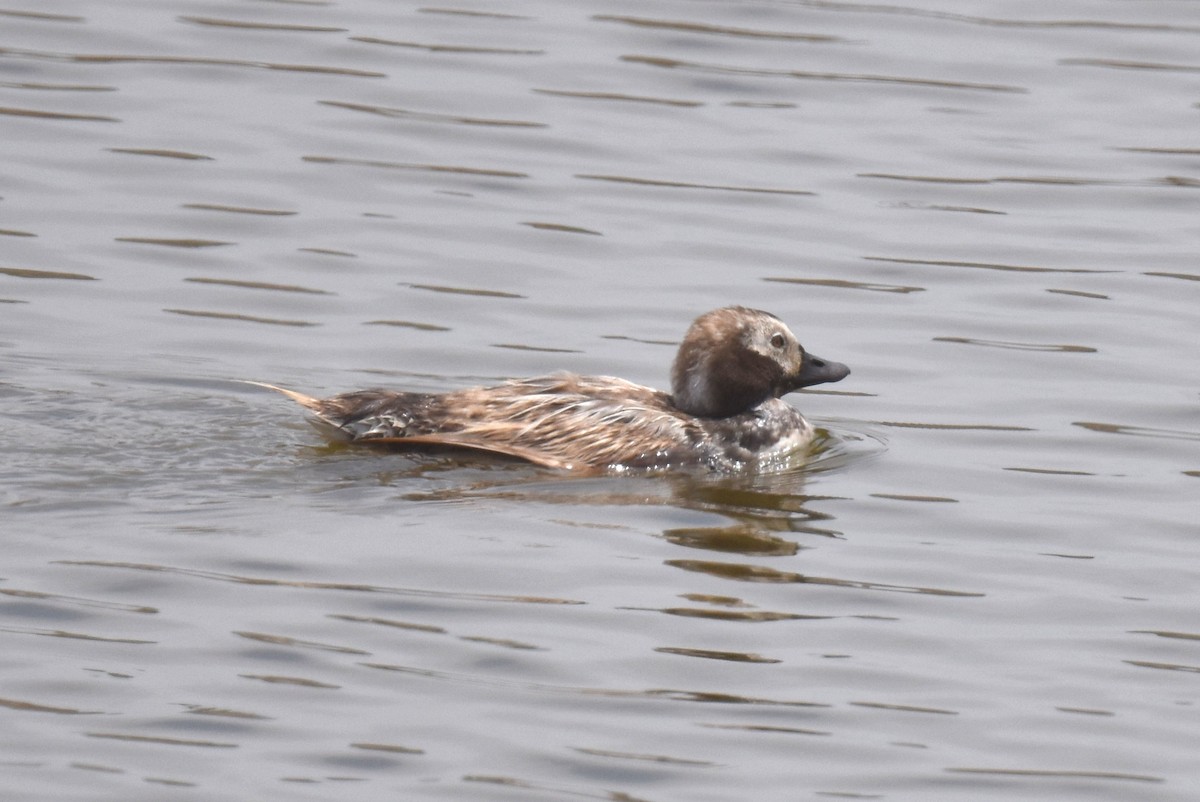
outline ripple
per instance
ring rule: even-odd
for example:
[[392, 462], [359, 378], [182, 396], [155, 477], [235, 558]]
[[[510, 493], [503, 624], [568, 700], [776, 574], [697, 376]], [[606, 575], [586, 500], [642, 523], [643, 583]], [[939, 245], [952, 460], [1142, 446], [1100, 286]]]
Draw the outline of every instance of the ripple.
[[197, 783], [186, 781], [157, 777], [147, 776], [143, 778], [143, 782], [171, 787], [191, 788], [197, 786]]
[[1123, 30], [1174, 33], [1200, 33], [1200, 28], [1162, 23], [1135, 23], [1120, 21], [1080, 19], [1058, 20], [1023, 20], [977, 16], [951, 12], [906, 6], [872, 3], [830, 2], [832, 0], [801, 0], [801, 5], [837, 12], [900, 15], [982, 26], [1042, 29], [1080, 29]]
[[855, 177], [928, 183], [977, 185], [998, 184], [1025, 184], [1072, 187], [1200, 187], [1200, 180], [1176, 176], [1167, 176], [1136, 179], [1124, 179], [1070, 176], [1003, 176], [987, 178], [915, 175], [884, 173], [858, 173]]
[[582, 754], [600, 757], [628, 760], [642, 761], [687, 766], [715, 766], [720, 765], [709, 761], [689, 759], [657, 754], [637, 753], [578, 747], [572, 747], [573, 750]]
[[248, 289], [255, 289], [304, 294], [327, 295], [336, 295], [329, 291], [295, 285], [281, 284], [238, 280], [201, 277], [191, 277], [182, 279], [187, 282]]
[[268, 23], [207, 17], [189, 16], [179, 16], [177, 19], [183, 22], [203, 26], [252, 30], [259, 31], [330, 33], [342, 33], [347, 32], [347, 28], [290, 24]]
[[415, 111], [399, 108], [321, 99], [317, 104], [338, 108], [368, 113], [380, 116], [424, 122], [457, 124], [471, 126], [511, 128], [546, 128], [548, 124], [530, 121], [470, 117]]
[[1057, 64], [1069, 66], [1086, 66], [1119, 69], [1159, 71], [1189, 73], [1200, 73], [1200, 65], [1178, 64], [1129, 60], [1098, 58], [1066, 58], [1058, 60]]
[[1131, 634], [1148, 634], [1170, 639], [1177, 639], [1193, 641], [1200, 641], [1200, 633], [1157, 630], [1131, 630]]
[[1124, 663], [1138, 667], [1143, 667], [1162, 670], [1190, 673], [1200, 673], [1200, 665], [1189, 665], [1151, 661], [1129, 660], [1123, 660]]
[[185, 151], [162, 149], [126, 148], [108, 148], [109, 152], [134, 155], [138, 155], [185, 160], [213, 160], [214, 157]]
[[1200, 148], [1188, 147], [1137, 147], [1129, 146], [1127, 147], [1113, 147], [1112, 150], [1127, 152], [1166, 155], [1200, 155]]
[[505, 299], [525, 299], [525, 296], [509, 292], [485, 289], [422, 284], [403, 284], [399, 286], [407, 286], [413, 289], [417, 289], [440, 293], [468, 295], [478, 297]]
[[640, 338], [624, 335], [613, 335], [601, 335], [601, 339], [625, 341], [635, 342], [643, 344], [653, 345], [668, 346], [674, 348], [679, 347], [679, 341], [675, 340], [663, 340]]
[[1046, 344], [978, 339], [974, 338], [941, 336], [932, 338], [933, 342], [944, 342], [1016, 350], [1047, 352], [1076, 353], [1097, 353], [1098, 349], [1088, 346], [1064, 344]]
[[374, 593], [380, 594], [475, 601], [540, 604], [584, 604], [582, 601], [548, 597], [499, 595], [359, 584], [277, 579], [239, 575], [205, 570], [144, 563], [104, 561], [82, 561], [64, 560], [57, 564], [83, 567], [108, 568], [170, 574], [216, 581], [258, 586]]
[[80, 16], [58, 14], [52, 13], [10, 9], [0, 9], [0, 16], [25, 19], [31, 19], [40, 21], [63, 22], [79, 23], [86, 22], [87, 18]]
[[653, 104], [689, 108], [704, 106], [704, 102], [696, 101], [609, 92], [599, 92], [577, 91], [542, 89], [534, 88], [535, 93], [561, 97], [609, 101]]
[[74, 607], [95, 608], [114, 611], [141, 614], [158, 614], [159, 609], [151, 606], [137, 605], [78, 597], [68, 596], [50, 593], [12, 588], [4, 588], [0, 590], [0, 595], [26, 599], [33, 599], [41, 601], [48, 601]]
[[44, 110], [12, 107], [0, 107], [0, 115], [53, 120], [114, 122], [121, 122], [118, 118], [108, 116], [48, 111]]
[[1164, 778], [1154, 776], [1100, 771], [1025, 769], [966, 767], [945, 768], [946, 772], [967, 774], [1035, 778], [1113, 780], [1160, 783], [1165, 781]]
[[255, 207], [243, 207], [205, 203], [183, 203], [181, 208], [242, 214], [266, 216], [293, 216], [299, 213], [295, 211], [261, 208]]
[[412, 41], [394, 40], [365, 36], [349, 37], [353, 41], [368, 44], [407, 48], [424, 50], [433, 53], [441, 53], [479, 55], [541, 56], [546, 54], [546, 50], [534, 49], [521, 49], [463, 45], [421, 43]]
[[273, 645], [283, 646], [364, 656], [370, 654], [370, 652], [354, 648], [293, 638], [288, 636], [274, 635], [264, 633], [241, 631], [235, 631], [231, 634], [250, 640]]
[[881, 173], [857, 173], [856, 177], [932, 183], [945, 184], [990, 184], [994, 179], [938, 176], [912, 175]]
[[594, 174], [577, 174], [574, 178], [656, 187], [690, 189], [712, 190], [745, 193], [754, 193], [795, 196], [816, 196], [814, 191], [748, 186], [709, 184], [625, 176]]
[[827, 287], [842, 289], [849, 289], [902, 294], [925, 291], [923, 287], [854, 281], [843, 279], [814, 279], [779, 277], [765, 277], [761, 280], [768, 282]]
[[1113, 711], [1093, 708], [1065, 707], [1062, 706], [1054, 708], [1061, 712], [1084, 715], [1111, 717], [1116, 715]]
[[78, 273], [57, 271], [48, 271], [22, 268], [0, 267], [0, 275], [6, 275], [19, 278], [63, 280], [85, 280], [90, 281], [99, 280], [92, 276]]
[[434, 14], [507, 20], [529, 20], [534, 18], [528, 16], [497, 12], [466, 9], [424, 7], [416, 10], [420, 13]]
[[389, 619], [371, 616], [364, 616], [345, 614], [329, 614], [328, 618], [356, 623], [364, 623], [432, 634], [449, 634], [445, 627]]
[[575, 786], [533, 781], [511, 776], [501, 775], [467, 774], [460, 779], [465, 782], [480, 783], [547, 793], [553, 795], [549, 798], [564, 799], [569, 797], [576, 798], [590, 798], [604, 800], [613, 800], [617, 802], [651, 802], [645, 799], [620, 790], [614, 791], [605, 790], [601, 791]]
[[240, 678], [256, 680], [267, 683], [319, 689], [340, 690], [341, 686], [333, 684], [322, 682], [308, 678], [279, 675], [238, 674]]
[[846, 42], [844, 38], [831, 35], [741, 28], [700, 23], [639, 17], [611, 15], [593, 15], [592, 19], [597, 21], [621, 23], [633, 27], [666, 30], [677, 32], [745, 38], [790, 41], [819, 42]]
[[884, 84], [914, 86], [955, 90], [968, 90], [1007, 93], [1027, 93], [1028, 89], [1019, 86], [873, 74], [785, 70], [737, 66], [687, 61], [662, 57], [642, 55], [622, 55], [622, 61], [669, 69], [678, 69], [695, 72], [754, 76], [759, 77], [777, 77], [819, 81]]
[[537, 645], [510, 639], [486, 637], [487, 636], [458, 636], [460, 640], [472, 643], [480, 643], [482, 644], [521, 651], [546, 651], [545, 647], [537, 646]]
[[[827, 422], [817, 419], [819, 440], [815, 441], [807, 463], [803, 467], [803, 471], [810, 474], [824, 473], [845, 468], [862, 460], [878, 458], [887, 450], [887, 439], [882, 433], [872, 430], [866, 422], [838, 420]], [[824, 394], [835, 395], [861, 396], [857, 393], [845, 393], [825, 391]], [[870, 394], [860, 394], [866, 397], [874, 397]]]
[[1097, 474], [1093, 472], [1077, 470], [1055, 469], [1027, 467], [1004, 467], [1003, 470], [1018, 472], [1030, 473], [1042, 475], [1071, 476], [1096, 476]]
[[723, 704], [794, 708], [830, 708], [828, 704], [805, 701], [746, 696], [720, 692], [698, 691], [666, 688], [662, 689], [632, 690], [578, 686], [558, 685], [520, 680], [513, 680], [394, 664], [376, 663], [359, 663], [364, 667], [462, 684], [495, 688], [515, 688], [536, 692], [577, 695], [602, 698], [659, 700], [708, 704]]
[[321, 324], [308, 321], [272, 318], [234, 313], [174, 308], [164, 308], [164, 312], [185, 316], [242, 322], [246, 322], [270, 325], [296, 327], [313, 327]]
[[735, 730], [748, 732], [829, 736], [832, 732], [800, 728], [780, 726], [755, 724], [730, 724], [702, 723], [698, 726], [713, 729]]
[[958, 711], [936, 708], [876, 702], [866, 701], [853, 701], [849, 703], [854, 706], [898, 712], [905, 712], [929, 714], [944, 715], [959, 715]]
[[581, 227], [555, 223], [525, 221], [520, 224], [539, 230], [599, 236], [603, 236], [602, 232]]
[[571, 353], [576, 354], [585, 352], [577, 349], [572, 349], [512, 343], [494, 343], [489, 345], [491, 347], [522, 351], [542, 353]]
[[[450, 635], [450, 632], [443, 627], [369, 616], [362, 616], [343, 614], [329, 614], [328, 618], [355, 623], [364, 623], [398, 629], [438, 635]], [[538, 645], [506, 638], [474, 635], [456, 635], [458, 639], [465, 642], [478, 643], [523, 651], [545, 651], [545, 648]]]
[[453, 331], [450, 327], [434, 324], [403, 320], [393, 320], [384, 319], [378, 320], [366, 321], [364, 325], [380, 325], [396, 327], [409, 328], [422, 331], [437, 332], [444, 332]]
[[848, 589], [878, 591], [965, 598], [979, 598], [987, 595], [983, 593], [893, 584], [807, 575], [777, 570], [769, 567], [745, 564], [695, 560], [667, 560], [664, 564], [687, 571], [701, 573], [730, 580], [749, 582], [807, 584], [831, 586]]
[[1200, 281], [1200, 274], [1150, 271], [1141, 274], [1149, 276], [1169, 278], [1190, 281]]
[[302, 247], [297, 249], [298, 252], [309, 253], [326, 256], [331, 256], [347, 258], [358, 258], [358, 254], [351, 252], [333, 249], [312, 247]]
[[902, 501], [926, 503], [959, 503], [958, 499], [948, 497], [921, 495], [891, 494], [887, 493], [871, 493], [871, 497], [880, 499]]
[[1143, 437], [1196, 441], [1200, 441], [1200, 432], [1195, 432], [1180, 430], [1175, 430], [1109, 423], [1076, 421], [1071, 424], [1096, 432]]
[[121, 774], [126, 773], [124, 769], [117, 768], [94, 763], [73, 762], [68, 765], [74, 769], [114, 774]]
[[0, 707], [23, 712], [47, 713], [65, 715], [91, 715], [103, 713], [99, 710], [85, 710], [45, 705], [22, 700], [0, 698]]
[[425, 754], [425, 750], [393, 744], [389, 744], [365, 742], [350, 743], [350, 747], [363, 750], [370, 751], [383, 752], [395, 754], [420, 755]]
[[235, 748], [240, 745], [233, 743], [193, 739], [185, 739], [155, 736], [105, 732], [85, 732], [84, 736], [92, 738], [117, 740], [130, 742], [159, 744], [163, 745], [214, 748]]
[[748, 663], [771, 664], [782, 663], [779, 659], [763, 657], [759, 654], [728, 651], [723, 651], [678, 647], [655, 647], [654, 652], [708, 659]]
[[233, 242], [193, 238], [163, 238], [141, 237], [118, 237], [114, 240], [119, 242], [160, 246], [176, 248], [197, 249], [227, 246], [237, 244]]
[[446, 173], [475, 176], [506, 178], [530, 178], [529, 173], [452, 165], [395, 162], [350, 158], [309, 155], [302, 157], [302, 161], [312, 163], [342, 165], [400, 170], [407, 170], [438, 173]]
[[1122, 272], [1115, 270], [1106, 270], [1083, 268], [1060, 268], [1040, 266], [1015, 265], [1011, 264], [957, 260], [922, 259], [878, 256], [862, 256], [863, 260], [889, 263], [914, 265], [955, 267], [1013, 272], [1042, 273], [1097, 274], [1108, 274]]
[[139, 645], [150, 645], [158, 643], [157, 641], [140, 639], [107, 637], [63, 630], [25, 627], [0, 626], [0, 631], [15, 634], [22, 634], [97, 642]]
[[717, 610], [700, 608], [676, 607], [659, 609], [654, 611], [670, 615], [688, 618], [700, 618], [718, 621], [756, 623], [783, 621], [812, 620], [828, 620], [835, 617], [824, 615], [810, 615], [765, 611]]
[[870, 421], [876, 425], [894, 428], [963, 431], [991, 431], [1024, 432], [1037, 431], [1033, 428], [1021, 426], [994, 424], [960, 424], [929, 422], [880, 421]]
[[272, 717], [260, 714], [226, 708], [220, 708], [202, 705], [184, 705], [185, 712], [190, 714], [247, 720], [272, 720]]
[[143, 64], [229, 67], [276, 71], [309, 73], [353, 77], [387, 78], [385, 73], [344, 68], [304, 64], [291, 64], [238, 59], [225, 59], [200, 57], [127, 54], [84, 54], [40, 51], [16, 48], [0, 48], [0, 54], [4, 54], [36, 59], [92, 64]]
[[1045, 292], [1093, 299], [1106, 300], [1111, 300], [1110, 296], [1098, 293], [1075, 290], [1051, 288], [1047, 288]]

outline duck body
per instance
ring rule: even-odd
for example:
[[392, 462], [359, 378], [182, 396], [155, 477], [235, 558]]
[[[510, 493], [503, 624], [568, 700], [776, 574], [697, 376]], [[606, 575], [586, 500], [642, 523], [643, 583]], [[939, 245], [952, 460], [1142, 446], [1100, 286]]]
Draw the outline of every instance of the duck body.
[[771, 314], [742, 307], [728, 307], [705, 314], [694, 322], [680, 348], [672, 373], [672, 394], [613, 377], [561, 373], [436, 394], [374, 390], [357, 391], [320, 399], [269, 385], [314, 412], [319, 421], [354, 442], [457, 447], [505, 454], [549, 467], [569, 470], [615, 472], [695, 467], [728, 473], [773, 464], [812, 442], [814, 427], [779, 396], [804, 386], [843, 379], [850, 369], [805, 353], [788, 328]]

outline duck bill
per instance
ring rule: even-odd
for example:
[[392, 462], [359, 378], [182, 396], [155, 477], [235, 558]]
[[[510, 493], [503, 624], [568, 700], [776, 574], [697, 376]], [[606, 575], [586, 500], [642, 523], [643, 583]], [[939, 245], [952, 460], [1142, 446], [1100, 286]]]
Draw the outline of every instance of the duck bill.
[[789, 391], [824, 383], [837, 382], [843, 379], [850, 374], [850, 368], [846, 364], [823, 359], [813, 354], [806, 354], [801, 370], [791, 381]]

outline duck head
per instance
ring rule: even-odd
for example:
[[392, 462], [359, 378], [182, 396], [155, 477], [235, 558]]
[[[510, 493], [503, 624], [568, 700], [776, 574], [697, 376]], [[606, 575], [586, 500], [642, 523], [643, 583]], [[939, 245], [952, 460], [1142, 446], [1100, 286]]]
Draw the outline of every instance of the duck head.
[[714, 418], [727, 417], [749, 411], [763, 402], [814, 384], [839, 381], [851, 373], [847, 365], [822, 359], [806, 352], [786, 325], [777, 317], [764, 311], [735, 306], [710, 311], [694, 321], [681, 344], [672, 368], [672, 393], [675, 407], [691, 415]]

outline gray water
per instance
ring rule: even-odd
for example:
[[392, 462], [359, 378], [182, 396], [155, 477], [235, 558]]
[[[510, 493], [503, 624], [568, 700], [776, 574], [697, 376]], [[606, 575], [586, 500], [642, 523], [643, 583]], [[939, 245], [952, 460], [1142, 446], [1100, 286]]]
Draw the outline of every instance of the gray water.
[[[917, 6], [831, 2], [628, 2], [420, 5], [391, 2], [53, 2], [0, 7], [0, 531], [0, 794], [6, 799], [703, 800], [856, 798], [898, 800], [1194, 800], [1200, 793], [1199, 360], [1194, 342], [1200, 301], [1200, 9], [1194, 2], [935, 2]], [[559, 369], [611, 374], [662, 387], [675, 343], [696, 314], [732, 302], [768, 309], [787, 321], [810, 350], [854, 368], [847, 381], [789, 398], [828, 432], [824, 451], [807, 469], [775, 476], [581, 479], [485, 457], [376, 451], [328, 443], [287, 400], [235, 380], [263, 380], [319, 395], [372, 386], [438, 391]]]

